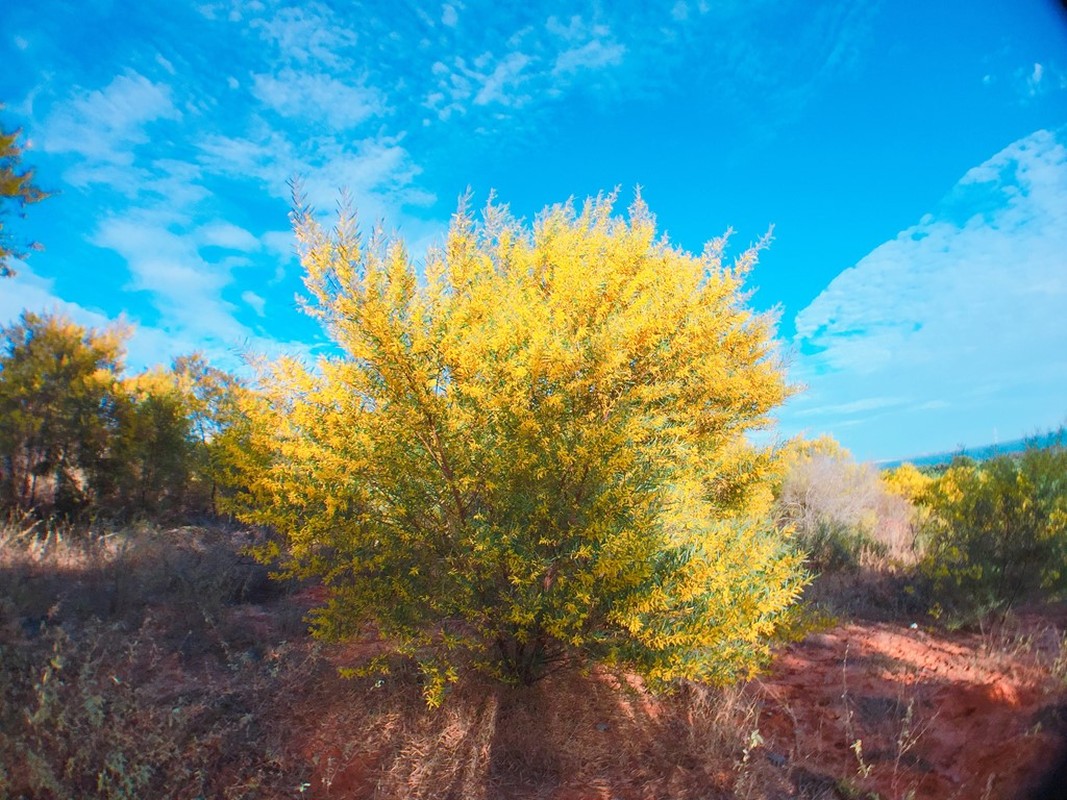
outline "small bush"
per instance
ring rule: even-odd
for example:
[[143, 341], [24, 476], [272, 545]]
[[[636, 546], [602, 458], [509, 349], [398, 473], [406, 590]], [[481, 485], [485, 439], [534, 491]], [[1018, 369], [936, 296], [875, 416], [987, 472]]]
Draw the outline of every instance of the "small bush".
[[800, 544], [809, 554], [810, 562], [816, 570], [834, 572], [858, 568], [862, 564], [884, 565], [914, 561], [913, 508], [907, 499], [889, 490], [874, 466], [856, 463], [848, 453], [830, 439], [811, 442], [797, 441], [786, 447], [786, 473], [778, 493], [777, 506], [780, 522], [795, 527]]
[[1021, 456], [999, 456], [979, 464], [960, 457], [922, 494], [922, 502], [930, 512], [927, 552], [922, 571], [931, 579], [947, 605], [965, 610], [1006, 608], [1021, 600], [1060, 595], [1067, 589], [1067, 450], [1061, 437], [1051, 448], [1029, 447]]

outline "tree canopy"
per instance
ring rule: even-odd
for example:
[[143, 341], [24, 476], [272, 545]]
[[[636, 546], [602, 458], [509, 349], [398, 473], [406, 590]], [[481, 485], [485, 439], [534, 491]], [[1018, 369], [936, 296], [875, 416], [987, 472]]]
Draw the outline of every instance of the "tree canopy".
[[62, 316], [24, 312], [19, 321], [0, 330], [0, 506], [45, 513], [76, 514], [86, 511], [116, 517], [132, 514], [214, 511], [224, 443], [237, 420], [238, 395], [245, 389], [235, 377], [212, 367], [198, 354], [179, 357], [171, 369], [155, 368], [135, 375], [124, 375], [123, 346], [127, 330], [118, 326], [97, 330], [85, 328]]
[[320, 635], [344, 638], [372, 624], [396, 650], [414, 656], [426, 671], [431, 702], [464, 665], [473, 665], [509, 681], [531, 683], [558, 665], [598, 661], [635, 667], [656, 684], [679, 678], [726, 680], [752, 669], [804, 581], [800, 558], [769, 521], [771, 454], [746, 437], [789, 392], [773, 346], [772, 319], [749, 310], [741, 284], [757, 258], [755, 247], [725, 265], [721, 238], [694, 257], [657, 236], [654, 218], [639, 197], [625, 219], [614, 216], [614, 196], [545, 209], [530, 231], [492, 201], [478, 219], [462, 204], [441, 247], [419, 269], [399, 242], [376, 232], [365, 241], [347, 208], [330, 231], [302, 206], [293, 215], [309, 292], [306, 309], [320, 319], [344, 355], [323, 359], [312, 369], [290, 359], [276, 364], [253, 416], [242, 516], [286, 533], [290, 573], [322, 577], [330, 600], [314, 617]]

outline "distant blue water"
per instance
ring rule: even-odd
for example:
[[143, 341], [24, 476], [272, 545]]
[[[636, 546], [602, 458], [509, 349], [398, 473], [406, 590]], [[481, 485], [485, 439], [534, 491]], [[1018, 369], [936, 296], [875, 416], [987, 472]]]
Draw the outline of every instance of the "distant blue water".
[[950, 462], [954, 457], [962, 455], [978, 461], [989, 459], [995, 456], [1022, 452], [1030, 445], [1047, 447], [1057, 443], [1067, 446], [1067, 439], [1063, 431], [1055, 431], [1044, 434], [973, 448], [967, 448], [924, 455], [908, 458], [875, 462], [876, 466], [883, 469], [890, 469], [905, 463], [911, 463], [918, 467], [928, 467]]

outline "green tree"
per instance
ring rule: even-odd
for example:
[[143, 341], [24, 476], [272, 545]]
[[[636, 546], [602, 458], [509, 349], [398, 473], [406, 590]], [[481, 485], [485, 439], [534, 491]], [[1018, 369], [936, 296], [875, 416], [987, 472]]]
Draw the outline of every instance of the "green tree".
[[[154, 369], [121, 381], [118, 420], [113, 442], [108, 449], [111, 456], [107, 469], [98, 473], [98, 482], [106, 481], [109, 487], [114, 487], [113, 508], [117, 510], [155, 514], [182, 510], [195, 466], [196, 441], [193, 435], [191, 413], [185, 396], [174, 372]], [[102, 501], [108, 497], [101, 487], [96, 496]]]
[[[16, 245], [14, 237], [5, 228], [6, 219], [10, 214], [23, 215], [26, 206], [40, 201], [48, 196], [34, 182], [34, 170], [22, 165], [23, 150], [18, 144], [21, 134], [20, 130], [5, 131], [0, 127], [0, 277], [11, 277], [14, 273], [10, 265], [10, 259], [24, 257], [24, 251]], [[37, 246], [32, 244], [28, 246], [32, 249]]]
[[190, 424], [190, 430], [194, 443], [194, 474], [206, 491], [205, 506], [212, 513], [218, 513], [218, 491], [220, 485], [230, 483], [226, 453], [233, 437], [228, 432], [241, 421], [240, 400], [247, 390], [242, 381], [232, 374], [211, 366], [201, 353], [194, 353], [174, 359], [173, 370], [178, 386], [184, 397]]
[[61, 316], [23, 312], [19, 322], [0, 330], [0, 488], [5, 503], [31, 509], [41, 503], [53, 504], [61, 510], [73, 510], [87, 501], [93, 477], [106, 457], [116, 423], [116, 373], [121, 369], [123, 330], [88, 330]]
[[425, 670], [430, 703], [466, 664], [510, 681], [529, 684], [562, 665], [596, 661], [636, 668], [655, 686], [681, 678], [724, 682], [754, 669], [805, 579], [800, 558], [769, 520], [772, 455], [746, 437], [788, 393], [773, 345], [771, 320], [748, 309], [741, 283], [756, 259], [755, 248], [724, 265], [722, 240], [711, 243], [701, 256], [690, 255], [657, 236], [653, 217], [639, 198], [624, 220], [613, 215], [613, 197], [600, 197], [577, 211], [569, 205], [546, 209], [530, 231], [492, 202], [478, 221], [461, 206], [442, 250], [430, 253], [421, 276], [402, 245], [377, 233], [364, 243], [346, 210], [333, 231], [324, 230], [306, 208], [293, 212], [314, 313], [346, 355], [322, 360], [312, 371], [291, 360], [280, 361], [247, 412], [257, 420], [250, 430], [244, 518], [274, 526], [288, 537], [289, 572], [323, 578], [330, 601], [314, 618], [319, 635], [344, 638], [371, 624], [399, 651], [415, 657]]

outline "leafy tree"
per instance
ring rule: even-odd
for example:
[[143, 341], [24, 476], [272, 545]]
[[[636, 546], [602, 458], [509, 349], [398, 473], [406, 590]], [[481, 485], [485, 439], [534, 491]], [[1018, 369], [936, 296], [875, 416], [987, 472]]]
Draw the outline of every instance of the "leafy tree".
[[240, 405], [241, 397], [248, 391], [242, 381], [232, 374], [211, 366], [201, 353], [195, 353], [174, 359], [173, 370], [179, 389], [183, 393], [195, 446], [194, 451], [194, 474], [206, 489], [206, 506], [213, 514], [218, 512], [218, 486], [232, 482], [229, 472], [227, 454], [230, 450], [228, 446], [234, 437], [229, 435], [229, 430], [242, 421]]
[[4, 230], [6, 217], [11, 213], [23, 214], [26, 206], [40, 201], [48, 196], [34, 182], [34, 170], [21, 166], [22, 149], [18, 144], [21, 130], [6, 131], [0, 128], [0, 277], [8, 277], [14, 274], [9, 263], [9, 259], [21, 257], [24, 255], [16, 245], [10, 233]]
[[296, 208], [294, 220], [311, 299], [306, 304], [345, 354], [308, 369], [289, 359], [275, 366], [263, 399], [251, 402], [245, 519], [274, 526], [288, 537], [290, 573], [323, 578], [330, 601], [314, 618], [319, 635], [344, 638], [371, 624], [399, 651], [416, 657], [428, 675], [427, 696], [432, 704], [466, 663], [511, 682], [531, 683], [562, 664], [598, 661], [637, 668], [655, 685], [682, 678], [723, 682], [753, 669], [805, 579], [799, 557], [769, 521], [772, 454], [746, 437], [788, 393], [773, 346], [772, 320], [747, 308], [741, 282], [757, 259], [754, 247], [726, 266], [720, 239], [694, 257], [657, 236], [653, 217], [638, 197], [625, 220], [613, 216], [614, 197], [599, 197], [577, 211], [570, 204], [544, 210], [530, 232], [492, 202], [478, 221], [461, 205], [442, 249], [429, 254], [421, 277], [402, 245], [377, 232], [365, 243], [346, 209], [332, 231], [321, 227], [307, 208]]
[[18, 322], [0, 331], [0, 469], [3, 501], [26, 509], [44, 502], [52, 502], [61, 510], [71, 510], [87, 502], [88, 477], [98, 472], [116, 423], [116, 373], [121, 368], [123, 332], [119, 330], [87, 330], [61, 316], [24, 312]]
[[[193, 437], [192, 421], [186, 398], [174, 373], [157, 368], [122, 381], [117, 430], [109, 450], [112, 455], [110, 477], [118, 483], [115, 501], [116, 509], [149, 513], [181, 510], [194, 468], [197, 442]], [[103, 500], [107, 495], [98, 491], [98, 497]]]

